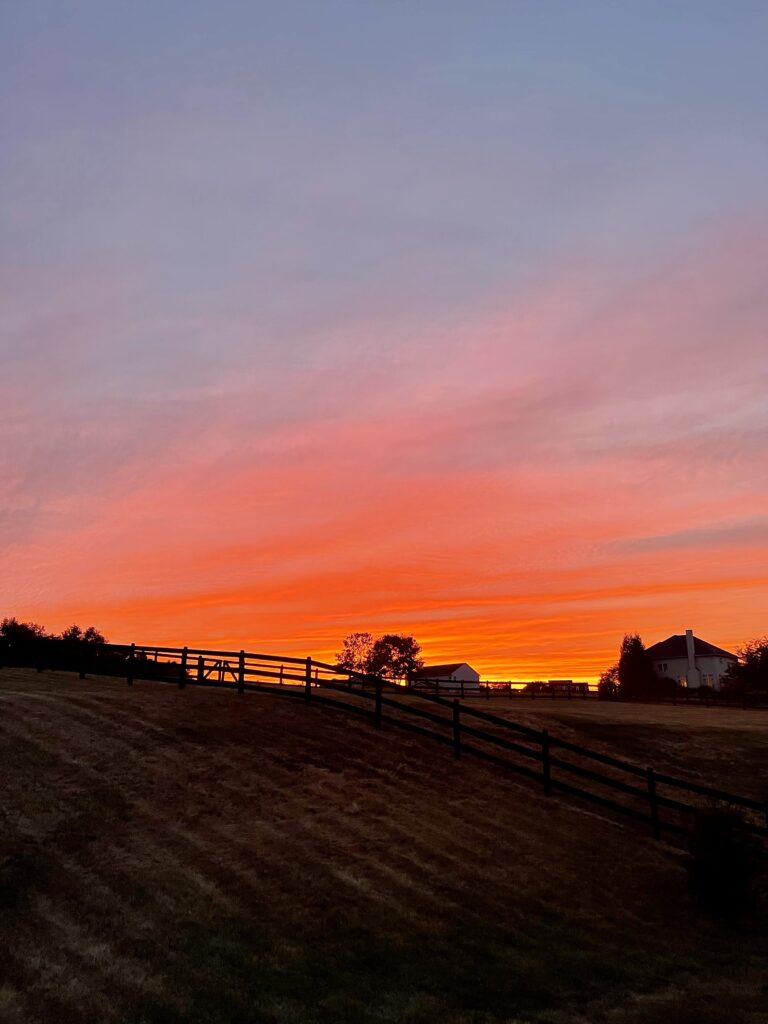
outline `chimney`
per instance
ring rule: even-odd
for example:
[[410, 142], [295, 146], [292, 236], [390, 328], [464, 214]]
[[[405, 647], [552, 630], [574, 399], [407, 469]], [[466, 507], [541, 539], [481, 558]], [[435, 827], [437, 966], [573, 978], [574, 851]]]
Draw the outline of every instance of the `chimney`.
[[685, 634], [688, 668], [687, 672], [688, 686], [694, 685], [694, 673], [696, 672], [694, 638], [692, 629], [687, 629]]

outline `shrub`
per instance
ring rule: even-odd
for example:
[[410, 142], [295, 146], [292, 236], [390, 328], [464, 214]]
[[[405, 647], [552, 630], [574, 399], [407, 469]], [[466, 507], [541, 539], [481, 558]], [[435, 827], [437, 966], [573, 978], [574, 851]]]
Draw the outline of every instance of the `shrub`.
[[712, 806], [696, 810], [693, 829], [690, 839], [688, 869], [690, 885], [700, 905], [711, 912], [721, 916], [731, 916], [750, 910], [754, 904], [757, 867], [757, 856], [753, 839], [747, 830], [741, 812], [732, 807]]
[[667, 676], [655, 678], [649, 688], [648, 696], [655, 699], [671, 699], [675, 697], [678, 690], [678, 685], [676, 681]]

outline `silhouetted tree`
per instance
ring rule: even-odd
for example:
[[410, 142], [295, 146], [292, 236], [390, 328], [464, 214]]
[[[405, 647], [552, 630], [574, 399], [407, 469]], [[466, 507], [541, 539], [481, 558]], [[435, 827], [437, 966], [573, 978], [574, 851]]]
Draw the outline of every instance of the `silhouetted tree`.
[[83, 632], [82, 639], [85, 643], [94, 644], [103, 644], [107, 643], [106, 638], [95, 626], [91, 625]]
[[[34, 665], [62, 669], [82, 669], [83, 655], [87, 649], [89, 662], [106, 643], [104, 635], [93, 625], [84, 630], [74, 623], [60, 634], [51, 634], [35, 622], [21, 622], [14, 617], [5, 617], [0, 624], [0, 654], [9, 663], [20, 667]], [[100, 663], [106, 665], [102, 658]], [[118, 654], [117, 660], [122, 660]]]
[[601, 674], [598, 684], [598, 697], [602, 699], [608, 699], [616, 695], [619, 689], [619, 667], [618, 663], [612, 666]]
[[374, 639], [370, 632], [353, 632], [344, 639], [341, 652], [337, 656], [337, 664], [344, 669], [364, 673], [370, 671], [369, 666]]
[[27, 643], [50, 636], [41, 625], [31, 622], [20, 622], [14, 617], [5, 617], [0, 624], [0, 636], [13, 643]]
[[409, 678], [415, 674], [424, 666], [420, 656], [421, 647], [413, 636], [404, 634], [388, 634], [375, 638], [368, 632], [356, 632], [348, 635], [343, 642], [342, 650], [337, 656], [338, 665], [343, 669], [395, 679]]
[[401, 634], [386, 634], [375, 640], [372, 648], [367, 671], [392, 679], [408, 679], [415, 675], [423, 666], [423, 662], [420, 657], [421, 647], [412, 635]]
[[40, 624], [29, 622], [20, 622], [16, 617], [5, 617], [0, 624], [0, 656], [5, 663], [18, 667], [39, 664], [41, 651], [51, 643], [51, 637]]
[[726, 688], [739, 693], [751, 693], [759, 691], [768, 691], [768, 636], [751, 639], [738, 650], [739, 662], [730, 664], [726, 679]]
[[60, 639], [70, 644], [85, 644], [98, 645], [107, 643], [105, 636], [95, 627], [91, 625], [84, 630], [75, 623], [62, 632], [56, 639]]
[[656, 677], [651, 661], [641, 638], [638, 634], [626, 634], [623, 639], [621, 646], [617, 672], [620, 692], [623, 697], [643, 697], [651, 695], [655, 691]]

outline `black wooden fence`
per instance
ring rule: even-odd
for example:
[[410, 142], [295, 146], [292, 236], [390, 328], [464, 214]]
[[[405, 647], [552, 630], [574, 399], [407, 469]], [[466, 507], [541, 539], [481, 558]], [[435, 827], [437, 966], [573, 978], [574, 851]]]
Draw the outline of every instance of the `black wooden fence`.
[[612, 692], [600, 691], [597, 687], [579, 683], [560, 683], [556, 686], [535, 682], [531, 683], [509, 682], [488, 682], [474, 683], [470, 681], [437, 679], [421, 681], [411, 689], [446, 696], [458, 696], [463, 700], [489, 700], [501, 698], [516, 701], [546, 700], [611, 701], [619, 703], [642, 703], [687, 706], [740, 708], [746, 710], [752, 708], [768, 709], [768, 693], [760, 692], [738, 694], [728, 690], [714, 690], [708, 687], [692, 688], [682, 687], [667, 696], [650, 695], [629, 697], [622, 695], [619, 690]]
[[745, 827], [768, 852], [768, 801], [756, 800], [634, 764], [466, 704], [461, 700], [423, 691], [412, 691], [380, 678], [347, 671], [313, 659], [259, 654], [150, 645], [76, 644], [47, 640], [22, 648], [0, 643], [0, 665], [25, 665], [39, 669], [77, 671], [82, 679], [90, 673], [124, 678], [129, 686], [139, 679], [173, 683], [182, 688], [190, 685], [226, 687], [242, 694], [247, 690], [300, 699], [314, 706], [334, 708], [369, 719], [378, 727], [385, 723], [450, 747], [455, 757], [470, 755], [538, 782], [547, 795], [555, 790], [647, 824], [656, 839], [664, 833], [683, 834], [689, 832], [692, 817], [707, 801], [740, 809]]

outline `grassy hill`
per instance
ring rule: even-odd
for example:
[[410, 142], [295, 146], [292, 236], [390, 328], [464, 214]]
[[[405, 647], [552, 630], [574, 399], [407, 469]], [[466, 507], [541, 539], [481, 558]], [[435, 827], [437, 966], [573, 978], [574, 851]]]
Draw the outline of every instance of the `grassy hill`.
[[768, 1020], [765, 981], [768, 958], [765, 921], [722, 925], [696, 910], [687, 893], [682, 854], [626, 825], [555, 797], [545, 800], [538, 788], [467, 758], [457, 763], [439, 746], [333, 712], [270, 696], [168, 687], [6, 670], [0, 673], [0, 1020], [11, 1022], [260, 1022], [493, 1024], [516, 1021], [604, 1024], [755, 1022]]
[[543, 697], [533, 701], [517, 699], [472, 700], [471, 705], [537, 728], [547, 728], [553, 734], [610, 754], [678, 776], [716, 786], [734, 793], [768, 801], [768, 708], [748, 709], [671, 705], [550, 699]]

